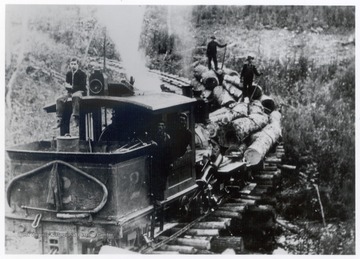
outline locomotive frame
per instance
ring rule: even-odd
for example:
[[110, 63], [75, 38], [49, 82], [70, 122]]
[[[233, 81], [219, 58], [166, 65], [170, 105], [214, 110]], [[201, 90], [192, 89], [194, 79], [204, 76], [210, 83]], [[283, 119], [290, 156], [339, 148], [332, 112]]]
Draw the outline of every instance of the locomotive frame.
[[[153, 146], [151, 139], [155, 129], [154, 122], [161, 120], [170, 125], [179, 113], [186, 113], [188, 129], [192, 132], [190, 146], [184, 155], [176, 159], [169, 174], [164, 195], [166, 200], [161, 203], [161, 209], [180, 201], [183, 196], [193, 194], [197, 188], [195, 166], [194, 121], [194, 108], [195, 100], [184, 96], [166, 93], [138, 93], [132, 96], [87, 96], [82, 98], [80, 109], [79, 140], [78, 150], [58, 151], [59, 141], [51, 140], [39, 141], [6, 149], [11, 161], [11, 181], [8, 186], [7, 197], [9, 207], [6, 211], [6, 230], [26, 236], [31, 235], [39, 240], [39, 252], [44, 253], [96, 253], [103, 244], [129, 248], [139, 247], [148, 239], [153, 237], [155, 221], [163, 220], [155, 210], [154, 204], [151, 198], [150, 175], [154, 173], [151, 168]], [[119, 129], [124, 136], [121, 141], [101, 141], [101, 136], [108, 126], [109, 110], [119, 109], [127, 116], [126, 127], [131, 127], [131, 132]], [[45, 112], [56, 112], [55, 104], [44, 106]], [[60, 135], [64, 135], [69, 128], [60, 128]], [[71, 98], [67, 103], [67, 110], [71, 111]]]

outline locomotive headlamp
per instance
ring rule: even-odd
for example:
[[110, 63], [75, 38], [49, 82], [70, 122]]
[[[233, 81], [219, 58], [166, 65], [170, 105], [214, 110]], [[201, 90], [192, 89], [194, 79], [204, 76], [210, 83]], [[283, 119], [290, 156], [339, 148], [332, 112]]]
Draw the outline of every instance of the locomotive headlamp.
[[101, 81], [97, 79], [93, 79], [90, 83], [90, 91], [91, 93], [96, 95], [100, 93], [103, 89], [103, 87], [104, 87], [102, 82]]
[[99, 70], [94, 70], [94, 72], [90, 75], [89, 82], [89, 89], [90, 95], [108, 95], [108, 91], [107, 76]]

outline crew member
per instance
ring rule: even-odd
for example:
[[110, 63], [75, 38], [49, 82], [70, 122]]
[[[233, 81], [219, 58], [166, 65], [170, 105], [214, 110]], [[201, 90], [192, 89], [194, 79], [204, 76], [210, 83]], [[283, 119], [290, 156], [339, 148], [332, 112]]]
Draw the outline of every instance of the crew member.
[[241, 72], [240, 79], [242, 83], [243, 81], [243, 98], [245, 103], [249, 103], [249, 90], [250, 88], [251, 90], [254, 77], [254, 75], [259, 76], [263, 74], [264, 73], [259, 73], [255, 65], [253, 65], [252, 60], [254, 60], [254, 57], [250, 56], [248, 56], [247, 59], [247, 64], [244, 64], [243, 68]]
[[65, 87], [68, 92], [66, 95], [62, 96], [57, 99], [56, 104], [57, 124], [55, 128], [60, 128], [63, 124], [63, 118], [65, 109], [65, 105], [69, 97], [72, 97], [72, 113], [76, 127], [79, 125], [79, 109], [80, 101], [82, 96], [86, 95], [87, 91], [86, 84], [87, 76], [83, 71], [79, 69], [79, 60], [74, 56], [70, 61], [70, 71], [66, 75], [66, 80]]
[[172, 154], [173, 160], [175, 160], [180, 157], [184, 155], [190, 146], [191, 144], [191, 139], [192, 135], [190, 131], [187, 127], [187, 123], [188, 117], [186, 113], [180, 113], [178, 119], [174, 128], [175, 128], [173, 133], [172, 134], [173, 138], [172, 139]]
[[218, 70], [217, 53], [217, 47], [223, 48], [227, 46], [227, 44], [222, 45], [215, 41], [216, 37], [215, 36], [211, 36], [211, 41], [208, 43], [207, 48], [206, 54], [208, 58], [208, 68], [210, 71], [211, 67], [211, 60], [213, 60], [215, 68], [215, 72], [216, 71]]
[[157, 126], [157, 130], [156, 134], [154, 138], [155, 146], [153, 156], [153, 167], [151, 181], [152, 191], [154, 198], [155, 202], [158, 201], [164, 200], [164, 193], [166, 186], [167, 178], [171, 162], [170, 141], [170, 137], [168, 133], [167, 135], [165, 123], [162, 121], [160, 121]]

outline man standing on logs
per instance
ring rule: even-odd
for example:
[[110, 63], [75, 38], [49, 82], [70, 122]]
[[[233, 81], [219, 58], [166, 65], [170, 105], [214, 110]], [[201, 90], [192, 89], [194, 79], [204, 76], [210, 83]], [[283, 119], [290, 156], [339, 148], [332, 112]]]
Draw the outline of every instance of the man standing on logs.
[[242, 83], [243, 81], [243, 99], [245, 103], [249, 103], [249, 91], [252, 87], [253, 79], [254, 79], [254, 75], [259, 76], [260, 76], [264, 73], [259, 73], [255, 65], [252, 64], [252, 60], [255, 58], [251, 56], [248, 56], [247, 59], [248, 63], [246, 65], [245, 63], [241, 72], [240, 79]]
[[206, 54], [208, 58], [208, 69], [211, 70], [211, 60], [213, 60], [215, 69], [216, 72], [218, 70], [217, 55], [217, 47], [223, 48], [227, 46], [227, 44], [222, 45], [215, 41], [216, 37], [215, 36], [211, 36], [211, 41], [208, 43], [207, 48]]

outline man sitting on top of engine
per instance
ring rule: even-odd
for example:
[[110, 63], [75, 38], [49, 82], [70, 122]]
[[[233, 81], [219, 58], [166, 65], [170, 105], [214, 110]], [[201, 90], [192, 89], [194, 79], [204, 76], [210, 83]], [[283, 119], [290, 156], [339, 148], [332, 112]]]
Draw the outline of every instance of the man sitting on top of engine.
[[86, 84], [87, 76], [83, 71], [79, 69], [79, 60], [74, 56], [70, 61], [70, 71], [66, 75], [66, 80], [65, 87], [68, 92], [67, 95], [62, 96], [57, 99], [56, 102], [57, 124], [55, 128], [59, 128], [63, 123], [63, 117], [65, 109], [65, 105], [69, 97], [72, 97], [72, 112], [74, 119], [75, 125], [78, 126], [79, 124], [79, 110], [80, 100], [82, 96], [86, 95], [87, 91]]

